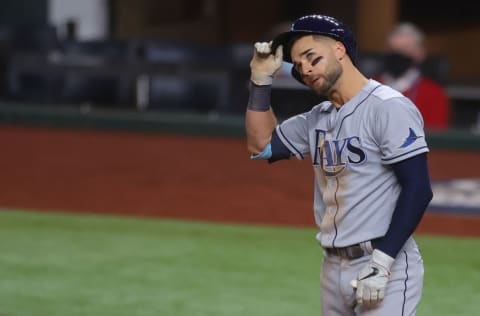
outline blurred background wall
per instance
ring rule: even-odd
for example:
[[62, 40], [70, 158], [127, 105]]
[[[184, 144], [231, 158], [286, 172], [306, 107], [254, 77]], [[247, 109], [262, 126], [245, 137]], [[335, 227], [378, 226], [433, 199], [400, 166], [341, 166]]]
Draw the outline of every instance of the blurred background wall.
[[183, 0], [172, 2], [149, 0], [141, 0], [133, 2], [128, 0], [112, 0], [112, 36], [122, 38], [133, 38], [140, 37], [181, 39], [214, 43], [237, 42], [241, 41], [252, 42], [258, 40], [277, 24], [290, 21], [304, 14], [317, 13], [333, 15], [350, 25], [357, 35], [360, 49], [370, 51], [383, 50], [386, 34], [397, 22], [405, 20], [413, 22], [425, 30], [427, 37], [427, 47], [433, 54], [442, 54], [449, 59], [452, 78], [478, 79], [480, 75], [480, 58], [464, 58], [470, 53], [472, 57], [480, 54], [480, 18], [477, 13], [480, 9], [480, 3], [475, 1], [461, 0], [445, 4], [432, 0], [419, 1], [407, 0], [328, 0], [324, 1], [312, 0], [295, 1], [287, 0], [267, 0], [263, 1], [247, 0], [241, 2], [230, 0], [203, 0], [193, 1]]
[[47, 7], [48, 21], [56, 27], [58, 36], [62, 38], [68, 37], [70, 32], [76, 32], [77, 39], [85, 40], [106, 38], [110, 36], [109, 31], [109, 21], [110, 16], [109, 11], [109, 2], [106, 0], [84, 0], [80, 1], [72, 0], [49, 0]]
[[[440, 83], [445, 84], [453, 105], [453, 127], [470, 130], [480, 130], [480, 59], [475, 57], [480, 55], [480, 1], [457, 0], [455, 4], [426, 0], [420, 2], [411, 0], [263, 0], [194, 0], [161, 1], [153, 0], [3, 0], [0, 5], [0, 101], [58, 105], [82, 105], [106, 107], [110, 109], [153, 110], [171, 111], [180, 109], [205, 113], [210, 112], [242, 114], [247, 96], [248, 66], [254, 41], [271, 39], [274, 34], [287, 28], [294, 19], [305, 14], [316, 13], [332, 15], [346, 22], [356, 34], [361, 53], [368, 58], [384, 51], [386, 35], [398, 21], [410, 21], [422, 28], [427, 35], [426, 42], [428, 52], [444, 63], [437, 67]], [[298, 100], [310, 106], [317, 101], [302, 88], [294, 84], [283, 87]], [[276, 91], [280, 114], [287, 116], [295, 113], [281, 102], [287, 102], [280, 88]], [[366, 75], [373, 75], [365, 68]]]
[[467, 78], [478, 79], [480, 75], [480, 59], [464, 57], [480, 54], [480, 19], [477, 13], [480, 9], [480, 3], [475, 1], [461, 0], [455, 1], [455, 5], [431, 0], [418, 1], [408, 0], [329, 0], [322, 1], [310, 0], [297, 1], [287, 0], [267, 0], [263, 1], [245, 0], [241, 2], [230, 0], [184, 0], [172, 1], [140, 0], [136, 1], [124, 0], [85, 0], [81, 1], [69, 0], [3, 0], [0, 12], [0, 24], [4, 26], [41, 26], [49, 23], [56, 26], [59, 34], [63, 35], [69, 22], [76, 23], [76, 28], [79, 38], [84, 39], [107, 37], [130, 39], [141, 38], [186, 40], [204, 43], [252, 42], [259, 39], [277, 24], [290, 21], [304, 14], [311, 13], [320, 13], [333, 15], [349, 24], [357, 35], [360, 49], [365, 50], [383, 50], [385, 36], [395, 23], [402, 20], [411, 21], [423, 28], [427, 35], [427, 46], [432, 53], [446, 55], [450, 61], [452, 78]]

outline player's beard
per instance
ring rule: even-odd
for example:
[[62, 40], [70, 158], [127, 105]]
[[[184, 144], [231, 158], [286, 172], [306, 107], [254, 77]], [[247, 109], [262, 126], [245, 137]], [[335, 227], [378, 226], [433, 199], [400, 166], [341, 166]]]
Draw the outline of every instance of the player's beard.
[[313, 87], [313, 89], [318, 95], [323, 96], [328, 96], [330, 92], [334, 87], [343, 72], [343, 69], [338, 61], [335, 60], [332, 64], [329, 65], [326, 70], [324, 75], [322, 77], [324, 82], [323, 83], [320, 87]]

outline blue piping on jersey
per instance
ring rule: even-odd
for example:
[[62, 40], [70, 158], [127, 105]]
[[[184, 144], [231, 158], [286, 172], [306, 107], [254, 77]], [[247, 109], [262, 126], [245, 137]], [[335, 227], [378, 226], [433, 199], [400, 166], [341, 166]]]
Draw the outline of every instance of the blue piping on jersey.
[[332, 243], [332, 247], [335, 248], [335, 242], [338, 234], [338, 230], [336, 222], [336, 218], [338, 214], [339, 209], [337, 197], [337, 194], [339, 186], [339, 181], [337, 177], [335, 177], [337, 185], [335, 190], [334, 199], [335, 197], [336, 210], [333, 222], [335, 230], [335, 234]]
[[[365, 100], [369, 98], [372, 93], [378, 88], [382, 85], [380, 84], [379, 84], [369, 92], [367, 96], [358, 103], [352, 111], [348, 114], [344, 116], [340, 124], [336, 137], [338, 139], [341, 128], [345, 119], [353, 114], [356, 110]], [[337, 187], [335, 193], [335, 201], [337, 209], [336, 213], [335, 214], [333, 222], [335, 230], [335, 234], [334, 238], [332, 242], [332, 247], [335, 247], [335, 242], [338, 234], [338, 230], [336, 222], [336, 219], [338, 212], [339, 207], [337, 199], [337, 194], [339, 185], [338, 180], [339, 182], [338, 178], [336, 178], [337, 182]]]
[[382, 85], [380, 84], [379, 84], [369, 92], [367, 96], [357, 104], [353, 110], [348, 114], [344, 116], [340, 124], [340, 126], [337, 133], [336, 138], [338, 139], [341, 128], [345, 119], [354, 113], [358, 107], [359, 106], [368, 98], [369, 98], [372, 93], [378, 88]]
[[298, 154], [301, 158], [303, 161], [304, 157], [300, 151], [293, 145], [285, 135], [282, 130], [280, 126], [279, 125], [278, 129], [282, 135], [282, 136], [288, 143]]
[[419, 150], [426, 148], [428, 148], [427, 146], [423, 146], [418, 148], [417, 148], [394, 157], [383, 159], [382, 157], [382, 161], [390, 161], [395, 159], [406, 155]]
[[405, 311], [406, 298], [407, 286], [407, 282], [409, 278], [408, 271], [408, 255], [406, 251], [404, 251], [405, 256], [405, 260], [406, 266], [405, 271], [406, 277], [404, 283], [405, 287], [404, 288], [403, 296], [402, 313], [401, 315], [403, 316]]

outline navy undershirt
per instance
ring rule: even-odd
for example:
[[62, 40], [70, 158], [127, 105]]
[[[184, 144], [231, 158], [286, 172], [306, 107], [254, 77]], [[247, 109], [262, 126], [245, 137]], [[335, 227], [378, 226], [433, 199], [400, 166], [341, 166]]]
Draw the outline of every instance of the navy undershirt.
[[393, 214], [390, 226], [384, 237], [377, 239], [373, 242], [373, 247], [382, 251], [392, 257], [395, 258], [409, 237], [411, 236], [418, 225], [427, 207], [433, 196], [430, 183], [428, 171], [427, 156], [426, 152], [391, 165], [401, 187], [401, 191]]
[[271, 144], [272, 154], [271, 158], [267, 162], [272, 163], [279, 160], [285, 159], [289, 159], [292, 155], [290, 151], [284, 144], [280, 139], [278, 135], [276, 130], [274, 130], [270, 143]]
[[[395, 258], [407, 240], [413, 233], [418, 225], [427, 207], [433, 196], [428, 173], [427, 154], [423, 153], [397, 163], [392, 164], [391, 167], [401, 187], [401, 191], [387, 232], [383, 237], [376, 239], [372, 242], [374, 248], [378, 249], [392, 257]], [[272, 163], [279, 160], [291, 158], [292, 154], [279, 138], [275, 130], [272, 136], [271, 142], [272, 156], [268, 161]]]

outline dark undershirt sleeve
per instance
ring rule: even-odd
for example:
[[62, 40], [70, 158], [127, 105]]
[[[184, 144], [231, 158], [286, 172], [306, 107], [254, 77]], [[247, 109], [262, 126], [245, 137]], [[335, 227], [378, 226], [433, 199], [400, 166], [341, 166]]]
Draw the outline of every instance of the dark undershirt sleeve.
[[276, 130], [274, 130], [270, 143], [271, 144], [272, 154], [271, 158], [269, 158], [268, 163], [272, 163], [279, 160], [288, 159], [292, 156], [292, 154], [289, 149], [285, 146], [278, 136]]
[[427, 159], [427, 154], [424, 153], [394, 164], [392, 166], [394, 172], [401, 186], [401, 190], [392, 218], [389, 228], [385, 236], [373, 241], [374, 248], [378, 249], [392, 257], [395, 258], [409, 237], [413, 234], [433, 196], [429, 179]]

